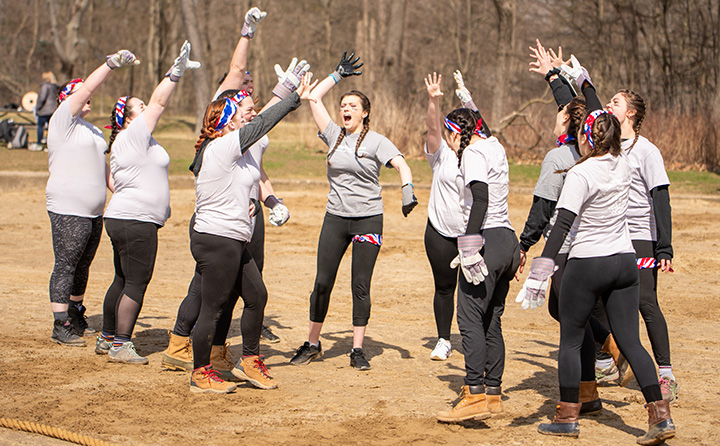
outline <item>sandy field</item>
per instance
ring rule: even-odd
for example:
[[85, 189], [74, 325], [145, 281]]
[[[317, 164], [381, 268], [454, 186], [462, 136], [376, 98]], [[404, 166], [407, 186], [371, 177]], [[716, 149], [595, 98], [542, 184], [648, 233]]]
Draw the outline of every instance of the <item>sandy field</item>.
[[[172, 217], [159, 233], [159, 249], [155, 271], [133, 338], [139, 353], [150, 358], [147, 366], [117, 365], [93, 353], [94, 338], [86, 337], [87, 348], [62, 347], [50, 341], [52, 321], [47, 288], [53, 264], [50, 225], [45, 208], [44, 175], [0, 174], [0, 295], [5, 313], [0, 326], [0, 417], [31, 421], [86, 435], [118, 445], [264, 444], [425, 445], [533, 445], [538, 444], [599, 445], [634, 444], [634, 438], [646, 430], [647, 417], [638, 388], [605, 387], [599, 390], [605, 407], [601, 414], [580, 419], [581, 435], [578, 440], [542, 436], [536, 432], [537, 424], [551, 419], [558, 396], [557, 377], [558, 326], [545, 309], [524, 312], [513, 300], [522, 283], [513, 282], [503, 320], [507, 357], [503, 388], [505, 413], [494, 418], [457, 425], [438, 424], [434, 414], [451, 407], [463, 382], [464, 366], [457, 326], [453, 326], [453, 356], [446, 362], [431, 361], [428, 356], [437, 338], [432, 309], [433, 283], [423, 244], [428, 188], [416, 190], [421, 204], [406, 220], [401, 215], [399, 186], [385, 187], [385, 240], [375, 270], [372, 291], [372, 315], [364, 346], [373, 367], [368, 373], [349, 368], [351, 333], [350, 259], [343, 261], [322, 336], [325, 358], [300, 368], [287, 363], [307, 335], [308, 301], [314, 279], [317, 240], [324, 214], [328, 184], [275, 181], [275, 188], [291, 211], [291, 220], [280, 229], [267, 224], [265, 280], [270, 294], [265, 320], [283, 341], [260, 346], [280, 389], [265, 391], [242, 384], [230, 395], [196, 395], [189, 392], [189, 373], [162, 371], [160, 363], [179, 304], [185, 294], [194, 267], [186, 231], [195, 200], [190, 179], [173, 179], [171, 193]], [[720, 203], [716, 197], [672, 195], [674, 224], [675, 274], [660, 277], [660, 301], [669, 325], [674, 368], [681, 394], [671, 410], [679, 433], [669, 444], [715, 444], [720, 432], [714, 405], [719, 398], [720, 380], [717, 357], [720, 350], [718, 255]], [[91, 327], [101, 328], [102, 299], [113, 277], [112, 250], [105, 233], [92, 268], [85, 301]], [[531, 190], [510, 190], [511, 221], [520, 232], [531, 203]], [[66, 442], [0, 428], [0, 444], [60, 445]], [[230, 335], [231, 351], [240, 354], [239, 304]], [[650, 346], [641, 324], [644, 345]]]

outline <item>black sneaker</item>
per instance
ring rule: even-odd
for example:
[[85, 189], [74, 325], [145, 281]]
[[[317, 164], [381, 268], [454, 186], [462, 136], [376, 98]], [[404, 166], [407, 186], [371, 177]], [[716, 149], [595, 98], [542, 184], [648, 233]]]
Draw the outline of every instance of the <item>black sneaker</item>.
[[364, 371], [372, 369], [371, 368], [369, 361], [366, 359], [362, 348], [353, 348], [350, 354], [350, 366], [358, 370]]
[[267, 326], [263, 325], [261, 331], [261, 339], [266, 341], [270, 343], [276, 343], [280, 342], [280, 338], [272, 332], [270, 328]]
[[62, 345], [75, 346], [81, 347], [86, 345], [85, 341], [81, 337], [77, 335], [72, 324], [71, 325], [70, 319], [66, 320], [55, 320], [54, 323], [51, 339], [55, 342]]
[[321, 344], [322, 343], [318, 342], [318, 346], [315, 346], [306, 341], [305, 343], [296, 350], [296, 353], [290, 361], [291, 365], [304, 365], [308, 364], [311, 360], [319, 358], [322, 356], [322, 349]]
[[87, 319], [84, 315], [86, 309], [83, 305], [80, 310], [79, 310], [71, 305], [68, 308], [68, 313], [69, 319], [77, 335], [81, 337], [85, 335], [96, 335], [96, 330], [89, 326], [86, 319]]

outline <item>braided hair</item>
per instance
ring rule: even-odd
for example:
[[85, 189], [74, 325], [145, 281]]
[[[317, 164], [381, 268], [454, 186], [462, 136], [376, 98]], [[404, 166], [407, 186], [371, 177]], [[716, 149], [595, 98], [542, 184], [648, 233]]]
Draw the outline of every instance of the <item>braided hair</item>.
[[478, 114], [469, 108], [459, 108], [449, 113], [446, 117], [449, 120], [457, 124], [461, 128], [460, 137], [460, 147], [457, 153], [458, 159], [458, 168], [461, 164], [462, 154], [467, 146], [469, 145], [477, 124], [478, 118]]
[[645, 116], [646, 110], [645, 100], [638, 94], [631, 90], [624, 89], [619, 91], [624, 97], [626, 101], [628, 109], [636, 111], [633, 120], [633, 130], [635, 133], [635, 137], [631, 145], [628, 150], [632, 149], [637, 142], [639, 138], [641, 126]]
[[[590, 152], [579, 159], [575, 165], [577, 165], [592, 157], [601, 156], [609, 153], [615, 157], [621, 153], [621, 133], [620, 124], [616, 116], [610, 113], [601, 113], [595, 120], [592, 126], [591, 135], [593, 146]], [[583, 120], [583, 124], [591, 113], [587, 112]], [[585, 128], [580, 132], [585, 135]]]
[[[365, 154], [361, 155], [358, 154], [358, 150], [369, 130], [371, 104], [367, 96], [361, 92], [356, 90], [351, 90], [341, 96], [340, 104], [344, 98], [348, 96], [357, 96], [360, 100], [362, 111], [367, 111], [367, 115], [363, 119], [363, 127], [355, 146], [355, 156], [358, 158], [362, 158], [366, 156]], [[329, 152], [327, 156], [327, 164], [331, 166], [330, 159], [346, 135], [346, 129], [342, 126], [341, 132], [334, 146]]]
[[222, 132], [215, 130], [215, 124], [219, 116], [222, 114], [225, 104], [225, 98], [219, 98], [209, 104], [204, 115], [202, 128], [198, 140], [195, 145], [196, 154], [200, 149], [204, 143], [211, 141], [216, 138], [222, 136]]
[[116, 107], [113, 107], [110, 117], [110, 124], [111, 134], [109, 138], [108, 149], [109, 153], [115, 140], [120, 130], [128, 126], [128, 122], [127, 117], [131, 116], [132, 112], [132, 109], [129, 103], [132, 96], [128, 96], [125, 103], [124, 112], [125, 119], [123, 127], [118, 126], [116, 118]]

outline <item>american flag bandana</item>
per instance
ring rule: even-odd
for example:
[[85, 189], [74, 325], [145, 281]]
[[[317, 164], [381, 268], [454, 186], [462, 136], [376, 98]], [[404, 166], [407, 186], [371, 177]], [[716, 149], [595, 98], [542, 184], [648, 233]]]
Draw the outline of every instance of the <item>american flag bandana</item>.
[[482, 130], [482, 126], [483, 122], [482, 119], [478, 119], [474, 133], [482, 138], [487, 139], [487, 137]]
[[362, 235], [357, 235], [353, 237], [352, 242], [356, 243], [367, 242], [378, 246], [382, 246], [382, 234], [364, 234]]
[[[638, 258], [636, 259], [638, 270], [646, 269], [659, 268], [660, 264], [655, 258], [651, 258], [645, 257], [647, 258]], [[675, 272], [671, 267], [668, 272]]]
[[461, 129], [459, 125], [451, 121], [446, 117], [444, 120], [445, 127], [449, 130], [455, 133], [460, 134], [462, 133]]
[[119, 98], [116, 104], [115, 109], [116, 114], [115, 115], [115, 120], [118, 128], [122, 128], [124, 124], [124, 110], [126, 103], [130, 96], [124, 96]]
[[84, 82], [82, 78], [76, 78], [69, 82], [61, 92], [60, 91], [59, 97], [59, 101], [62, 102], [69, 96], [72, 91], [73, 91], [74, 87], [80, 83]]
[[557, 147], [559, 147], [565, 144], [572, 142], [576, 140], [576, 138], [569, 134], [563, 134], [556, 140]]
[[609, 113], [608, 111], [602, 110], [595, 110], [590, 113], [586, 119], [584, 126], [584, 130], [591, 148], [594, 148], [594, 143], [591, 135], [593, 126], [595, 121], [597, 117], [603, 114]]
[[234, 97], [230, 98], [225, 98], [225, 104], [223, 110], [217, 120], [215, 124], [215, 130], [218, 131], [222, 130], [230, 121], [237, 111], [240, 102], [250, 95], [244, 90], [240, 90]]

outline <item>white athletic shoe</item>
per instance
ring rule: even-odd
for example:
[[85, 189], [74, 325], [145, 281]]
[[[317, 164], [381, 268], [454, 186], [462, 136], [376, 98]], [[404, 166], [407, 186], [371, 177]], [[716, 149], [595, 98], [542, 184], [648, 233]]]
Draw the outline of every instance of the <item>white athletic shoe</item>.
[[442, 338], [439, 338], [437, 343], [430, 356], [431, 360], [435, 360], [442, 361], [447, 360], [452, 354], [451, 345], [450, 341], [446, 340]]

